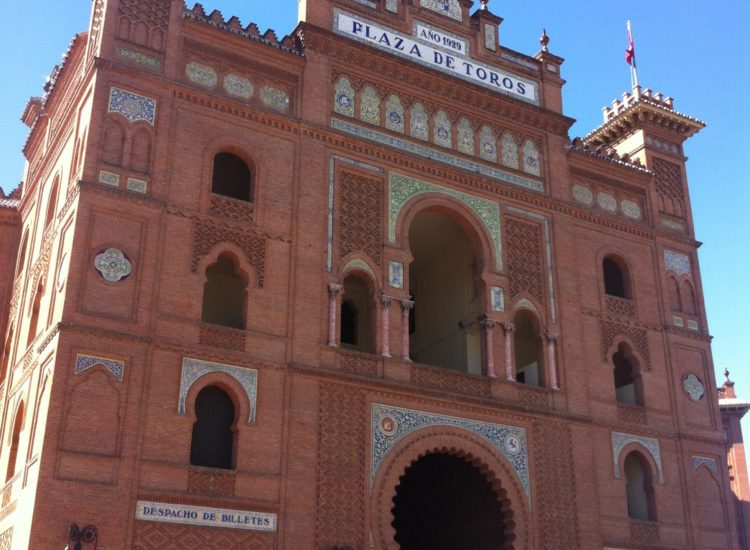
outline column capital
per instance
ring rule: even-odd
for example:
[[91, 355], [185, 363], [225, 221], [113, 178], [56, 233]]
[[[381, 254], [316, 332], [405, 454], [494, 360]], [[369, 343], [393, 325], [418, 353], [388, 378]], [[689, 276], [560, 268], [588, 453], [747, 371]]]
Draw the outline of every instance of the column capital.
[[334, 298], [339, 294], [342, 289], [342, 285], [341, 285], [337, 283], [328, 283], [328, 293], [330, 298]]
[[481, 327], [487, 330], [491, 330], [495, 327], [496, 323], [494, 320], [485, 316], [479, 319], [479, 323]]
[[381, 304], [384, 309], [388, 309], [393, 301], [395, 299], [385, 294], [381, 293], [380, 298]]
[[510, 322], [505, 322], [501, 323], [503, 329], [506, 335], [514, 333], [516, 328], [514, 323]]
[[410, 310], [414, 308], [415, 302], [410, 300], [401, 300], [401, 306], [403, 311], [405, 312]]
[[554, 343], [558, 341], [559, 335], [558, 333], [549, 329], [545, 330], [545, 336], [546, 338], [548, 343]]

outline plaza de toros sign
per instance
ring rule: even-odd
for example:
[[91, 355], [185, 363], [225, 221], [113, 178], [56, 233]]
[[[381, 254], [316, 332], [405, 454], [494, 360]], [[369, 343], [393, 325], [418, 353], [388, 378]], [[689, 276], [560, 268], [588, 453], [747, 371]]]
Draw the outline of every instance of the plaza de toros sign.
[[138, 501], [136, 507], [136, 520], [210, 527], [214, 527], [271, 532], [275, 532], [277, 528], [277, 514], [225, 509], [169, 503]]
[[464, 40], [446, 32], [421, 23], [415, 23], [414, 34], [410, 37], [371, 22], [366, 19], [337, 9], [334, 13], [334, 29], [336, 33], [401, 57], [482, 86], [535, 104], [539, 103], [536, 83], [532, 81], [475, 61], [468, 54], [468, 46]]

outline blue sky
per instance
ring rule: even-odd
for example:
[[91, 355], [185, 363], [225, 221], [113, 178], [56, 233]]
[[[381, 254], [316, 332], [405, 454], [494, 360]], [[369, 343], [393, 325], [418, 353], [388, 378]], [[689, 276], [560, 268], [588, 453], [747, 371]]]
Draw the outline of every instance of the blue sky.
[[[501, 44], [527, 54], [537, 53], [540, 30], [545, 27], [551, 39], [550, 51], [566, 59], [562, 73], [567, 82], [564, 91], [565, 113], [577, 120], [570, 137], [582, 136], [601, 123], [601, 109], [629, 88], [629, 70], [623, 59], [626, 42], [625, 20], [632, 19], [641, 85], [674, 97], [676, 110], [706, 121], [709, 127], [687, 142], [688, 172], [697, 239], [705, 243], [699, 253], [710, 334], [714, 335], [713, 354], [719, 385], [723, 368], [729, 368], [740, 395], [750, 400], [750, 339], [748, 335], [750, 308], [750, 242], [750, 168], [750, 139], [747, 127], [750, 122], [750, 64], [746, 53], [750, 30], [750, 3], [745, 0], [678, 0], [613, 2], [600, 0], [490, 2], [490, 9], [505, 19], [500, 30]], [[59, 1], [37, 0], [30, 2], [7, 2], [4, 8], [5, 27], [0, 35], [0, 47], [6, 54], [0, 58], [0, 109], [0, 162], [5, 166], [0, 183], [7, 192], [22, 179], [23, 159], [20, 150], [28, 130], [18, 119], [29, 96], [41, 94], [45, 77], [60, 60], [73, 35], [87, 27], [91, 3], [86, 0], [67, 0], [63, 10]], [[237, 15], [245, 24], [254, 20], [262, 30], [273, 27], [281, 37], [296, 26], [297, 1], [205, 0], [205, 10], [220, 9], [225, 16]]]

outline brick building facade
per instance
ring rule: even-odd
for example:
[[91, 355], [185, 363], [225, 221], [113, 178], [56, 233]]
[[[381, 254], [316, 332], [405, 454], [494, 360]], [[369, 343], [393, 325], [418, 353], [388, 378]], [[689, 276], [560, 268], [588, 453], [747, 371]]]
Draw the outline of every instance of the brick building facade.
[[23, 188], [0, 200], [0, 327], [3, 336], [0, 468], [6, 473], [0, 512], [0, 548], [47, 550], [81, 542], [84, 549], [301, 548], [740, 548], [706, 324], [682, 144], [704, 124], [676, 110], [672, 99], [638, 87], [604, 111], [604, 123], [581, 140], [567, 136], [573, 121], [562, 113], [562, 59], [549, 52], [546, 37], [534, 57], [507, 49], [497, 40], [501, 18], [467, 0], [300, 0], [300, 25], [285, 39], [178, 0], [95, 0], [89, 30], [77, 36], [41, 98], [31, 98], [22, 118], [30, 126]]

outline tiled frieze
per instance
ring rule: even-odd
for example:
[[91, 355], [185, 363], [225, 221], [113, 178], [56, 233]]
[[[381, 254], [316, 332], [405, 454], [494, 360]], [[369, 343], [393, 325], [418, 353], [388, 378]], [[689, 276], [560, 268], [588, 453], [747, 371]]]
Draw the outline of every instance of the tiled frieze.
[[191, 82], [210, 88], [215, 87], [218, 81], [218, 75], [216, 71], [213, 67], [195, 61], [187, 64], [186, 67], [186, 76]]
[[410, 114], [410, 136], [426, 141], [429, 139], [428, 124], [428, 116], [423, 105], [419, 103], [417, 103], [412, 106]]
[[614, 473], [616, 479], [620, 479], [621, 473], [619, 464], [622, 451], [628, 444], [633, 443], [639, 444], [643, 448], [650, 454], [657, 467], [659, 484], [664, 484], [664, 479], [659, 442], [657, 439], [641, 436], [617, 432], [611, 432], [611, 440], [613, 457]]
[[353, 118], [354, 114], [355, 94], [350, 82], [347, 78], [341, 77], [337, 82], [335, 88], [335, 96], [334, 111], [339, 114]]
[[536, 145], [532, 140], [528, 139], [524, 142], [523, 151], [523, 171], [536, 176], [541, 176], [541, 163], [540, 154]]
[[475, 155], [475, 144], [474, 131], [468, 118], [462, 117], [456, 127], [457, 133], [457, 147], [460, 152], [471, 156]]
[[100, 366], [106, 370], [111, 374], [119, 381], [123, 381], [124, 377], [124, 371], [125, 365], [124, 361], [110, 359], [82, 354], [78, 354], [76, 358], [75, 373], [77, 375], [97, 366]]
[[360, 101], [360, 120], [373, 125], [380, 125], [380, 98], [374, 88], [368, 85], [362, 91]]
[[497, 142], [494, 134], [490, 126], [484, 125], [480, 132], [480, 157], [484, 160], [495, 163], [497, 160]]
[[276, 87], [267, 85], [261, 87], [260, 92], [261, 103], [267, 107], [282, 112], [288, 112], [290, 108], [290, 99], [288, 94], [284, 91]]
[[510, 168], [519, 169], [519, 162], [518, 145], [513, 135], [509, 132], [504, 132], [501, 139], [502, 151], [502, 164], [505, 166]]
[[571, 194], [574, 201], [584, 207], [595, 208], [609, 214], [620, 215], [634, 221], [643, 221], [643, 208], [644, 198], [624, 193], [606, 186], [587, 181], [576, 181], [571, 186]]
[[435, 426], [443, 426], [459, 428], [470, 432], [491, 444], [496, 451], [507, 460], [513, 469], [527, 497], [531, 499], [528, 460], [527, 437], [525, 428], [484, 422], [377, 404], [371, 404], [371, 437], [372, 441], [371, 470], [371, 485], [375, 480], [379, 469], [388, 455], [406, 436], [419, 430]]
[[438, 145], [448, 148], [452, 148], [452, 132], [451, 123], [447, 115], [444, 111], [438, 111], [435, 116], [433, 126], [434, 138], [434, 142]]
[[386, 129], [403, 134], [405, 130], [405, 111], [400, 99], [397, 95], [391, 95], [386, 103], [386, 108], [385, 125]]
[[246, 100], [248, 100], [252, 98], [254, 91], [253, 83], [247, 78], [231, 73], [224, 76], [223, 83], [224, 90], [230, 95]]

